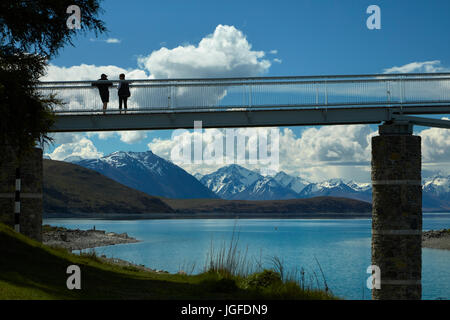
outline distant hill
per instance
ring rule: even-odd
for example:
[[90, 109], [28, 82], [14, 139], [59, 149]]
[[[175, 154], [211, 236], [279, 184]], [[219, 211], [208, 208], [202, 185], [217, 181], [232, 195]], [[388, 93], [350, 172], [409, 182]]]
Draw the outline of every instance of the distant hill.
[[150, 213], [173, 212], [173, 209], [159, 198], [150, 196], [142, 192], [132, 189], [106, 177], [95, 171], [81, 167], [77, 165], [64, 162], [43, 159], [44, 177], [44, 198], [43, 200], [45, 213]]
[[164, 199], [165, 202], [178, 212], [191, 213], [287, 213], [309, 213], [313, 214], [326, 213], [370, 213], [372, 208], [370, 203], [358, 200], [333, 197], [314, 197], [316, 198], [302, 199], [278, 200], [255, 201], [237, 200], [209, 199]]
[[98, 159], [81, 160], [77, 159], [67, 159], [65, 160], [86, 168], [94, 170], [120, 183], [129, 187], [146, 193], [153, 196], [187, 199], [192, 198], [218, 198], [218, 196], [207, 188], [194, 177], [178, 166], [154, 154], [150, 151], [144, 152], [125, 152], [119, 151]]

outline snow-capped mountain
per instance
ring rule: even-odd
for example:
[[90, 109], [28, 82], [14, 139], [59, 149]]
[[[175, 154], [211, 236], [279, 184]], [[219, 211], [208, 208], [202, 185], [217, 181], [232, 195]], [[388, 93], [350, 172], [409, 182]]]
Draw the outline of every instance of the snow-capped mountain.
[[293, 199], [298, 198], [296, 193], [288, 188], [284, 187], [273, 178], [268, 176], [264, 177], [261, 177], [241, 192], [235, 195], [234, 199], [247, 200], [276, 200]]
[[82, 157], [78, 156], [70, 156], [66, 158], [62, 161], [67, 162], [74, 163], [84, 160]]
[[119, 151], [98, 159], [75, 161], [73, 163], [77, 164], [96, 171], [127, 186], [144, 192], [150, 195], [172, 198], [217, 198], [217, 196], [186, 171], [171, 162], [157, 156], [150, 151], [144, 152], [123, 152]]
[[200, 180], [203, 176], [203, 174], [197, 173], [196, 173], [193, 175], [197, 180], [201, 181]]
[[425, 179], [423, 185], [423, 207], [435, 211], [450, 210], [450, 176], [436, 175], [435, 176]]
[[[65, 160], [99, 172], [125, 185], [152, 195], [173, 198], [219, 198], [234, 200], [275, 200], [299, 198], [308, 198], [320, 196], [329, 196], [351, 198], [370, 202], [372, 198], [372, 188], [371, 183], [361, 183], [339, 179], [332, 179], [315, 183], [310, 183], [302, 178], [289, 175], [284, 172], [279, 172], [273, 176], [264, 176], [259, 173], [237, 165], [231, 165], [223, 167], [214, 172], [205, 175], [195, 174], [195, 177], [169, 161], [163, 159], [149, 152], [116, 152], [99, 159], [87, 160], [81, 160], [73, 156]], [[423, 181], [423, 205], [424, 211], [450, 211], [450, 176], [437, 175]]]
[[233, 164], [234, 165], [225, 166], [214, 172], [203, 176], [199, 181], [210, 190], [216, 193], [220, 197], [224, 199], [235, 199], [235, 196], [244, 190], [256, 181], [262, 177], [260, 174], [237, 165]]
[[358, 183], [351, 180], [346, 183], [349, 187], [356, 191], [363, 192], [371, 191], [372, 187], [372, 184], [370, 183]]
[[437, 196], [449, 196], [450, 194], [450, 176], [444, 177], [446, 176], [439, 175], [435, 175], [437, 176], [434, 176], [424, 180], [423, 189], [424, 192]]
[[371, 183], [361, 184], [353, 181], [345, 182], [340, 179], [333, 179], [318, 183], [311, 183], [302, 178], [289, 175], [284, 172], [279, 172], [274, 176], [263, 176], [256, 172], [249, 170], [238, 165], [231, 165], [222, 168], [212, 173], [203, 176], [200, 180], [205, 186], [222, 198], [226, 199], [243, 200], [273, 200], [316, 197], [317, 196], [329, 196], [353, 198], [366, 201], [371, 201]]
[[301, 192], [306, 186], [310, 184], [310, 182], [299, 177], [294, 177], [285, 173], [285, 172], [281, 171], [276, 174], [273, 178], [281, 185], [297, 193]]
[[299, 193], [299, 197], [303, 198], [307, 198], [321, 196], [326, 196], [343, 197], [361, 200], [366, 201], [371, 201], [371, 184], [359, 184], [352, 181], [346, 182], [341, 179], [331, 179], [318, 183], [312, 183], [308, 185]]

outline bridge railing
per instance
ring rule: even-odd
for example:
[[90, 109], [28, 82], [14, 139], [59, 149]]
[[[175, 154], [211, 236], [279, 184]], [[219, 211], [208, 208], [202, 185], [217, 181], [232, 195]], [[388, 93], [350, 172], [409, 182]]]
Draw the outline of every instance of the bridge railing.
[[[352, 106], [389, 106], [450, 104], [450, 73], [426, 74], [388, 74], [366, 75], [327, 76], [227, 78], [201, 79], [129, 80], [131, 95], [128, 101], [128, 111], [133, 112], [146, 112], [205, 111], [266, 108], [306, 108]], [[38, 86], [39, 92], [43, 95], [53, 94], [64, 102], [64, 105], [55, 107], [55, 112], [62, 114], [67, 113], [94, 113], [102, 110], [102, 103], [97, 88], [91, 85], [94, 81], [63, 81], [59, 82], [41, 82]], [[118, 111], [117, 87], [119, 80], [112, 80], [113, 85], [110, 89], [110, 102], [107, 110]]]

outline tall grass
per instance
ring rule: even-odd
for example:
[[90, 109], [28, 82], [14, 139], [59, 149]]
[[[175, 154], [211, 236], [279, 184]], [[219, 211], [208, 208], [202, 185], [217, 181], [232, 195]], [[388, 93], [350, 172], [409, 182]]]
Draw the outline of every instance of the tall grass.
[[248, 246], [244, 250], [240, 250], [238, 245], [239, 239], [239, 233], [236, 235], [235, 229], [233, 229], [232, 237], [228, 245], [225, 240], [218, 248], [215, 247], [212, 239], [211, 241], [210, 248], [207, 254], [204, 268], [204, 272], [212, 272], [220, 274], [223, 278], [236, 277], [243, 277], [247, 276], [253, 272], [254, 266], [249, 262], [247, 257], [248, 251]]
[[328, 298], [334, 298], [326, 280], [323, 270], [317, 258], [314, 257], [319, 269], [321, 276], [321, 280], [317, 274], [313, 269], [312, 274], [308, 274], [303, 267], [299, 268], [286, 269], [284, 260], [276, 256], [270, 258], [269, 261], [272, 267], [266, 268], [262, 262], [262, 254], [260, 254], [259, 259], [250, 259], [248, 256], [248, 246], [242, 249], [239, 245], [239, 234], [233, 228], [233, 233], [229, 242], [223, 241], [217, 248], [212, 240], [206, 258], [203, 272], [216, 275], [220, 279], [235, 280], [238, 287], [249, 288], [255, 284], [262, 283], [264, 288], [258, 288], [273, 296], [291, 298], [302, 296], [309, 297], [315, 297], [319, 299]]

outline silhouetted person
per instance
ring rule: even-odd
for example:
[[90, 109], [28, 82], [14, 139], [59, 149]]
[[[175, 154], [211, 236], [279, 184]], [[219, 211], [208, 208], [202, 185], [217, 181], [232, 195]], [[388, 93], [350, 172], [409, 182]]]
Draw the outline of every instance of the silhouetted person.
[[119, 109], [121, 113], [122, 107], [122, 103], [123, 103], [125, 113], [127, 110], [127, 99], [130, 97], [129, 82], [125, 80], [125, 74], [120, 74], [119, 77], [118, 91], [119, 103]]
[[102, 74], [100, 79], [97, 81], [92, 83], [92, 86], [96, 86], [98, 88], [101, 99], [103, 103], [103, 110], [104, 114], [106, 109], [107, 109], [107, 105], [109, 101], [109, 87], [110, 87], [114, 86], [112, 82], [108, 81], [107, 76], [108, 75]]

